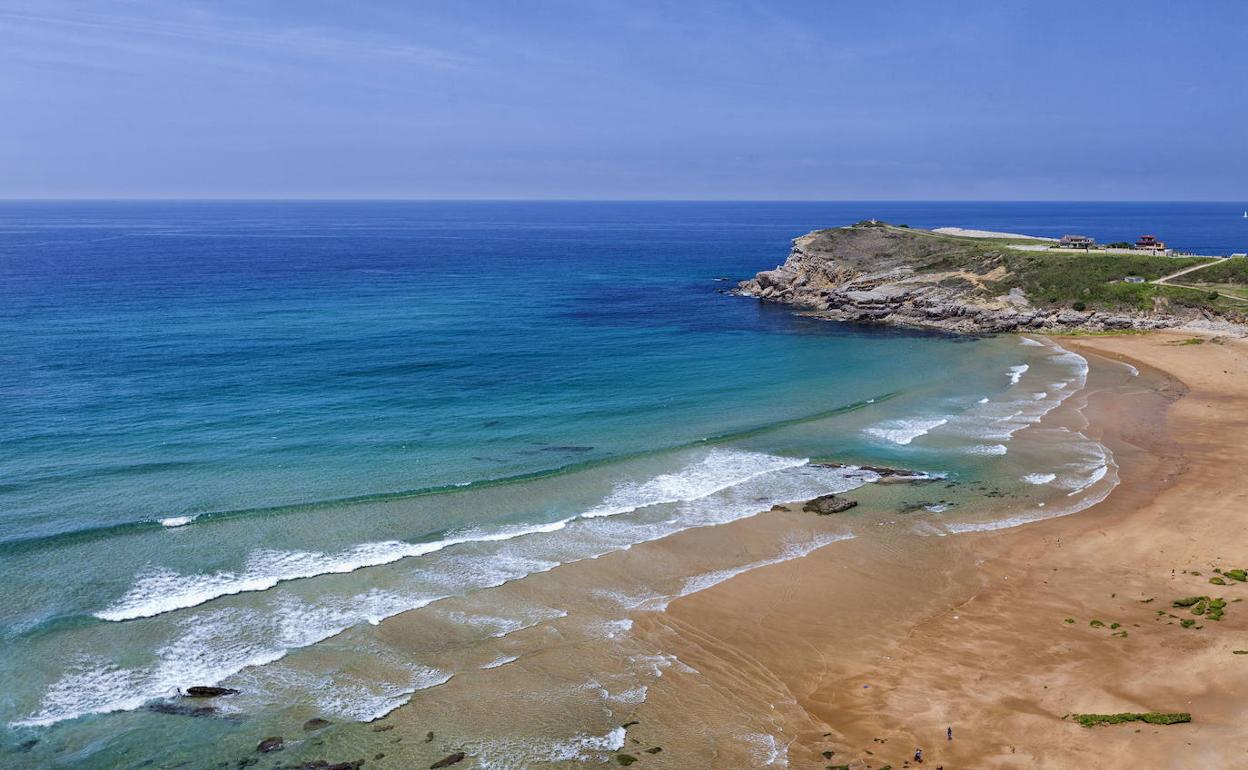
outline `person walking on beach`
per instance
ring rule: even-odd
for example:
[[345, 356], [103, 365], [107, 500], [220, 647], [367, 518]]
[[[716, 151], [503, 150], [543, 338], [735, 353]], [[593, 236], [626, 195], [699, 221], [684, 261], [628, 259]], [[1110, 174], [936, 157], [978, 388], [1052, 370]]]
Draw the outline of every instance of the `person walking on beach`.
[[914, 754], [914, 762], [921, 764], [923, 761], [921, 748], [916, 747]]
[[948, 741], [952, 741], [953, 736], [952, 731], [952, 727], [950, 726], [948, 727], [947, 728], [947, 739]]

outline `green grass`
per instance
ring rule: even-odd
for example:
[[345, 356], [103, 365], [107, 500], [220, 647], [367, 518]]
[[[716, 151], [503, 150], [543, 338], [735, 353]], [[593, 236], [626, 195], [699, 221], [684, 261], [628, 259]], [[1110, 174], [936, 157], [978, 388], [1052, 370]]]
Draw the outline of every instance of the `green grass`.
[[1173, 258], [1143, 255], [1098, 254], [1057, 254], [1046, 252], [1010, 252], [1002, 255], [1003, 263], [1013, 275], [1000, 283], [1004, 289], [1019, 287], [1037, 304], [1068, 305], [1080, 300], [1089, 306], [1110, 309], [1151, 309], [1155, 297], [1160, 296], [1182, 301], [1195, 301], [1206, 296], [1207, 292], [1176, 287], [1165, 287], [1148, 283], [1134, 284], [1120, 283], [1127, 276], [1137, 276], [1150, 281], [1207, 261], [1199, 258]]
[[1222, 260], [1216, 264], [1192, 274], [1192, 283], [1231, 284], [1248, 285], [1248, 259], [1234, 259]]
[[[1218, 271], [1209, 280], [1221, 277], [1223, 283], [1242, 284], [1248, 293], [1248, 260], [1234, 260], [1245, 264], [1229, 266], [1222, 261], [1207, 257], [1167, 257], [1141, 253], [1127, 254], [1087, 253], [1053, 249], [1025, 251], [1010, 247], [1045, 242], [1028, 239], [959, 237], [879, 223], [871, 226], [860, 222], [859, 228], [881, 228], [902, 236], [890, 247], [892, 256], [904, 261], [920, 272], [964, 271], [982, 276], [1003, 267], [1007, 274], [998, 281], [985, 281], [983, 290], [970, 290], [971, 294], [989, 298], [1019, 287], [1037, 307], [1073, 308], [1078, 303], [1087, 309], [1112, 312], [1151, 311], [1178, 313], [1192, 309], [1211, 311], [1237, 321], [1248, 316], [1248, 303], [1221, 297], [1209, 289], [1152, 284], [1154, 280], [1197, 265], [1211, 264], [1207, 270]], [[1133, 284], [1123, 283], [1124, 278], [1135, 276], [1151, 282]], [[1203, 276], [1204, 269], [1191, 275]]]
[[1168, 725], [1191, 722], [1191, 715], [1187, 712], [1124, 712], [1113, 714], [1072, 714], [1066, 715], [1084, 727], [1092, 727], [1100, 725], [1109, 725], [1133, 722], [1140, 722], [1159, 725]]

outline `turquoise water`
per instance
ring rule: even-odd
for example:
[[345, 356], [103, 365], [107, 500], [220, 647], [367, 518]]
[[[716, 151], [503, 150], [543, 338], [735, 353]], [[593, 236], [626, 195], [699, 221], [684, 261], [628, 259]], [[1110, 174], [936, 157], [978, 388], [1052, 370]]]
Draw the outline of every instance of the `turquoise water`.
[[[809, 465], [808, 459], [892, 465], [964, 480], [1027, 476], [1019, 500], [1060, 499], [1102, 482], [1112, 465], [1090, 442], [1052, 441], [1043, 452], [1007, 448], [1016, 434], [1081, 387], [1082, 362], [1048, 346], [831, 324], [723, 293], [733, 282], [784, 260], [789, 239], [817, 227], [875, 216], [919, 226], [957, 225], [1058, 235], [1072, 227], [1111, 241], [1138, 221], [1170, 215], [1171, 230], [1150, 227], [1182, 249], [1243, 250], [1217, 206], [1160, 209], [1002, 204], [10, 203], [0, 207], [0, 583], [8, 599], [0, 608], [3, 746], [32, 766], [130, 766], [210, 744], [287, 704], [336, 719], [373, 719], [452, 675], [459, 663], [410, 665], [360, 686], [348, 705], [316, 699], [316, 655], [390, 617], [489, 590], [509, 581], [687, 529], [739, 520], [772, 504], [867, 484], [870, 475]], [[179, 718], [142, 709], [190, 685], [245, 682], [236, 721]], [[523, 625], [551, 608], [509, 614], [490, 616]]]

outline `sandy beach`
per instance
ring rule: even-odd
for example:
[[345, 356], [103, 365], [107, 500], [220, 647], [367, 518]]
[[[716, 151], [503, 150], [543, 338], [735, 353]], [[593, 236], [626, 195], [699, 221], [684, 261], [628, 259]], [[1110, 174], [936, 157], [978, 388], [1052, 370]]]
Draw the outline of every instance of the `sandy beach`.
[[[1080, 513], [1009, 529], [930, 540], [932, 544], [898, 553], [886, 541], [860, 537], [799, 559], [752, 572], [672, 603], [665, 613], [646, 613], [638, 625], [699, 674], [660, 679], [638, 711], [639, 728], [660, 725], [646, 740], [694, 734], [706, 710], [690, 684], [737, 693], [742, 710], [768, 702], [795, 740], [786, 748], [789, 767], [903, 768], [921, 746], [927, 767], [1233, 767], [1248, 764], [1248, 737], [1240, 727], [1248, 709], [1238, 696], [1248, 685], [1248, 657], [1232, 653], [1248, 647], [1247, 583], [1210, 584], [1215, 571], [1248, 567], [1248, 546], [1241, 523], [1248, 491], [1238, 471], [1248, 420], [1248, 347], [1244, 341], [1176, 333], [1063, 339], [1102, 368], [1130, 364], [1143, 372], [1135, 385], [1093, 392], [1087, 404], [1088, 432], [1114, 449], [1123, 482], [1105, 502]], [[1136, 722], [1085, 729], [1064, 714], [1190, 711], [1192, 723], [1161, 726]], [[1226, 616], [1216, 623], [1171, 605], [1175, 599], [1200, 595], [1227, 599]], [[716, 767], [664, 752], [647, 766]]]

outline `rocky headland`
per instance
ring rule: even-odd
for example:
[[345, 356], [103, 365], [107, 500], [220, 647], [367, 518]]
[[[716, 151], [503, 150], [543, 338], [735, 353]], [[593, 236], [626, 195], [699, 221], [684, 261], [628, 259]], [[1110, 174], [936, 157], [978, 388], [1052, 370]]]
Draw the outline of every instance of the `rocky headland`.
[[[1027, 243], [1028, 239], [970, 238], [870, 221], [840, 228], [815, 231], [797, 238], [785, 263], [740, 283], [734, 293], [791, 305], [813, 316], [841, 321], [935, 328], [960, 333], [1053, 332], [1161, 329], [1180, 326], [1198, 319], [1217, 320], [1217, 310], [1202, 306], [1199, 298], [1158, 286], [1124, 281], [1128, 275], [1161, 276], [1176, 260], [1161, 264], [1156, 257], [1116, 258], [1113, 268], [1123, 275], [1108, 275], [1096, 256], [1050, 255]], [[1060, 286], [1062, 296], [1034, 296], [1045, 280]], [[1109, 287], [1115, 291], [1107, 301], [1097, 302]], [[1045, 270], [1061, 274], [1061, 281], [1046, 278]]]

